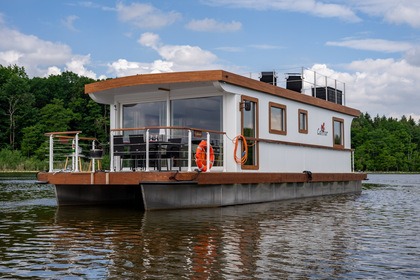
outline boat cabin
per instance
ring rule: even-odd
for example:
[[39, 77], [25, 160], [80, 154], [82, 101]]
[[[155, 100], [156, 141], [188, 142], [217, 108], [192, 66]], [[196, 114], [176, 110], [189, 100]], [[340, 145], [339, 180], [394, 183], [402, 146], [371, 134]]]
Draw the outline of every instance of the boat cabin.
[[343, 91], [329, 86], [311, 86], [311, 94], [305, 94], [302, 84], [304, 80], [303, 75], [288, 75], [286, 88], [279, 87], [274, 72], [263, 72], [258, 80], [219, 70], [172, 73], [145, 74], [106, 80], [86, 85], [85, 91], [95, 102], [110, 105], [110, 120], [111, 134], [110, 139], [111, 171], [152, 171], [171, 170], [192, 171], [198, 168], [202, 171], [213, 172], [303, 172], [301, 171], [343, 173], [352, 171], [352, 152], [350, 144], [350, 130], [352, 119], [361, 113], [357, 110], [342, 105], [344, 98]]

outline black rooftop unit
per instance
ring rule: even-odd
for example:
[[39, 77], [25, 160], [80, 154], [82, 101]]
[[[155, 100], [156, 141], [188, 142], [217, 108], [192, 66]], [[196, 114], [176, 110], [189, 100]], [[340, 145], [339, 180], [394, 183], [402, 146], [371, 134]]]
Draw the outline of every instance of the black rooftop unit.
[[296, 92], [301, 93], [302, 87], [302, 76], [298, 74], [289, 74], [286, 79], [286, 89], [288, 89]]
[[328, 86], [329, 87], [322, 87], [312, 88], [312, 96], [329, 101], [335, 103], [342, 105], [342, 101], [343, 97], [342, 91]]
[[260, 81], [274, 85], [277, 85], [277, 78], [274, 71], [270, 71], [272, 72], [261, 72], [261, 74]]

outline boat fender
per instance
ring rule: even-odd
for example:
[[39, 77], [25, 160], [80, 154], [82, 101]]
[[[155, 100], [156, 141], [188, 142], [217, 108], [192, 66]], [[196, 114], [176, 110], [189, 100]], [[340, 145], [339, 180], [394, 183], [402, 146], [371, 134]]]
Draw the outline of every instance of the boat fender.
[[[196, 150], [195, 158], [196, 164], [199, 170], [199, 171], [206, 172], [207, 170], [207, 142], [203, 139], [198, 146]], [[212, 167], [214, 162], [214, 152], [212, 146], [210, 145], [209, 150], [210, 155], [209, 171]]]

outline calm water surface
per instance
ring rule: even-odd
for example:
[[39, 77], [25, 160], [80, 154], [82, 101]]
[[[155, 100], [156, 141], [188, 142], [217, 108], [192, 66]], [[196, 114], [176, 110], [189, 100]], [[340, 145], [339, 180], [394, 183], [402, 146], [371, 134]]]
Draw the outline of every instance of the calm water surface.
[[133, 210], [90, 208], [57, 208], [53, 188], [49, 185], [36, 185], [33, 179], [0, 178], [0, 278], [7, 279], [229, 279], [420, 279], [420, 175], [370, 175], [361, 195], [344, 195], [315, 199], [200, 210], [142, 212]]

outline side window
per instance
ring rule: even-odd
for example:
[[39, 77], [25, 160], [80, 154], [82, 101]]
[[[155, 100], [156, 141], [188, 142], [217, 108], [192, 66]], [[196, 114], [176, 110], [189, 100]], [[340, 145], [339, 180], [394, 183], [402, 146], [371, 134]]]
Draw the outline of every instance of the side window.
[[308, 133], [308, 113], [306, 110], [300, 109], [299, 108], [298, 113], [299, 126], [298, 129], [299, 133], [309, 134]]
[[281, 104], [270, 102], [269, 105], [269, 132], [271, 133], [285, 135], [287, 134], [287, 130], [286, 111], [286, 106]]
[[344, 120], [339, 118], [333, 118], [333, 147], [338, 148], [344, 148]]

